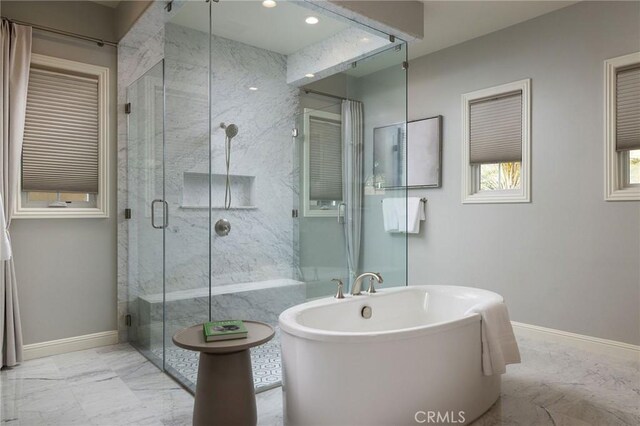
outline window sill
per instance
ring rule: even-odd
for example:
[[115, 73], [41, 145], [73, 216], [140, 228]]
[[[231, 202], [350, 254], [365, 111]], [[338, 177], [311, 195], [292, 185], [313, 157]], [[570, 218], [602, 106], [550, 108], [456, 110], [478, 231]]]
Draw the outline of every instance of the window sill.
[[527, 203], [531, 202], [530, 196], [522, 191], [518, 190], [497, 190], [495, 191], [481, 191], [471, 194], [464, 195], [462, 202], [464, 204], [481, 204], [504, 203]]
[[15, 211], [12, 216], [12, 219], [69, 219], [92, 218], [99, 218], [104, 219], [109, 217], [109, 213], [99, 208], [23, 208]]
[[634, 185], [620, 189], [609, 189], [605, 195], [605, 201], [640, 201], [640, 185]]

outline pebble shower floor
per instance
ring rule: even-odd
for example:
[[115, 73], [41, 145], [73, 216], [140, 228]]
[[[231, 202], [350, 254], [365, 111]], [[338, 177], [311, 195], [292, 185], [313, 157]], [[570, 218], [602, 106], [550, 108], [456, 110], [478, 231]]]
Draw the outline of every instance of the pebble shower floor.
[[[276, 333], [272, 340], [262, 345], [250, 349], [251, 355], [254, 383], [256, 390], [261, 388], [270, 387], [281, 382], [282, 378], [282, 370], [280, 354], [279, 335], [279, 328], [275, 328]], [[165, 360], [165, 365], [168, 371], [179, 378], [188, 388], [194, 391], [197, 380], [198, 363], [199, 353], [182, 349], [174, 346], [166, 347]], [[161, 358], [162, 354], [161, 347], [153, 351], [155, 356]]]

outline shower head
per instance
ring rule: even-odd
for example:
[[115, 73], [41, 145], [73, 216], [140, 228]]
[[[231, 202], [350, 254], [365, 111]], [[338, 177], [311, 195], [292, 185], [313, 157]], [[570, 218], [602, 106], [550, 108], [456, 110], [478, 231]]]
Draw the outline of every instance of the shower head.
[[227, 137], [230, 140], [238, 134], [238, 126], [234, 124], [230, 124], [226, 126], [225, 127], [225, 132]]

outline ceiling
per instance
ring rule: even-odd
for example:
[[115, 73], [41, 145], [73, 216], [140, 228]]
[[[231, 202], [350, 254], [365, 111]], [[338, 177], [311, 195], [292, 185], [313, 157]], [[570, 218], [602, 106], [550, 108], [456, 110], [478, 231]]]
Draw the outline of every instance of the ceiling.
[[409, 48], [409, 54], [411, 59], [428, 54], [516, 24], [573, 4], [578, 1], [433, 1], [423, 0], [424, 8], [425, 35], [423, 40], [410, 43]]
[[[306, 8], [291, 3], [280, 1], [275, 8], [264, 8], [260, 1], [223, 1], [212, 4], [212, 16], [213, 34], [275, 52], [288, 55], [309, 45], [325, 39], [347, 28], [347, 24], [316, 13]], [[187, 3], [179, 10], [172, 23], [201, 31], [208, 32], [209, 26], [208, 14], [202, 12], [203, 10], [199, 2], [192, 4]], [[319, 17], [319, 23], [312, 25], [305, 23], [305, 19], [311, 15]]]

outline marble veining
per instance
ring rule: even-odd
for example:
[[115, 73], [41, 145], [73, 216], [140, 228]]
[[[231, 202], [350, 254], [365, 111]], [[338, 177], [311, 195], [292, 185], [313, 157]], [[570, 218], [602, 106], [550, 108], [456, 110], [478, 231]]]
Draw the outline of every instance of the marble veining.
[[[191, 395], [147, 360], [128, 344], [111, 346], [27, 361], [18, 367], [0, 370], [0, 423], [8, 425], [88, 425], [92, 424], [125, 425], [190, 425], [193, 402]], [[472, 424], [479, 426], [512, 425], [560, 426], [571, 425], [640, 425], [640, 361], [622, 360], [577, 349], [563, 344], [518, 336], [523, 363], [509, 366], [503, 380], [501, 398], [490, 410]], [[283, 425], [281, 388], [257, 394], [258, 425]]]

